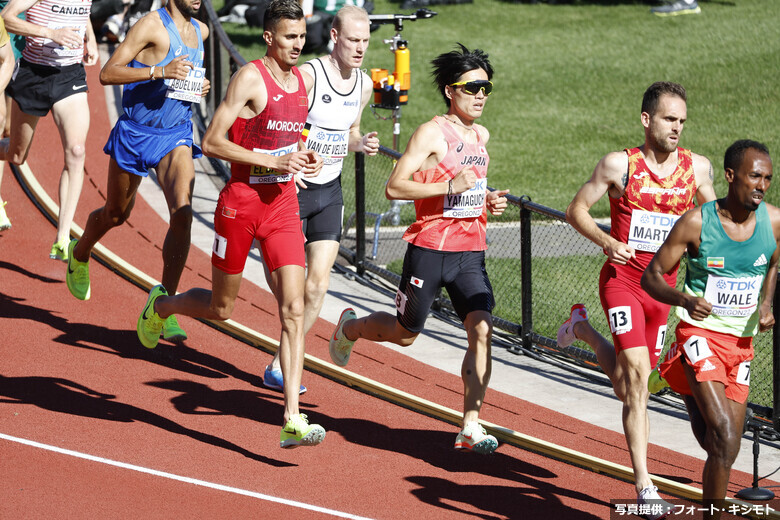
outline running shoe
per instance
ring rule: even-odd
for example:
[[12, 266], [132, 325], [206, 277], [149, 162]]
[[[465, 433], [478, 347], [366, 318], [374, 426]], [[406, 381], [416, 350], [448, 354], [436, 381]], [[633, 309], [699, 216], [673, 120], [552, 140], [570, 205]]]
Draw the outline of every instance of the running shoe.
[[670, 513], [674, 505], [662, 499], [658, 494], [656, 486], [650, 485], [641, 490], [638, 496], [637, 503], [639, 507], [639, 515], [649, 520], [659, 520], [667, 517]]
[[164, 320], [154, 311], [154, 304], [158, 297], [163, 295], [167, 296], [167, 292], [162, 285], [156, 285], [151, 290], [147, 302], [138, 318], [137, 325], [137, 334], [140, 341], [146, 348], [152, 349], [156, 347], [158, 343], [163, 325]]
[[[263, 385], [268, 388], [283, 392], [283, 375], [281, 370], [273, 370], [270, 365], [266, 367], [263, 377]], [[304, 385], [300, 385], [299, 395], [304, 393], [308, 390]]]
[[165, 340], [176, 343], [181, 343], [187, 339], [187, 334], [179, 325], [176, 316], [172, 314], [163, 321], [162, 332], [162, 336]]
[[91, 288], [89, 272], [89, 262], [81, 262], [75, 259], [72, 253], [78, 241], [74, 239], [69, 243], [67, 253], [68, 259], [66, 275], [66, 284], [71, 294], [78, 299], [83, 300], [89, 300], [91, 293]]
[[677, 1], [661, 6], [650, 9], [652, 14], [663, 17], [691, 14], [699, 14], [701, 10], [696, 1], [688, 3], [683, 0], [677, 0]]
[[342, 313], [336, 328], [332, 336], [329, 341], [329, 350], [332, 361], [337, 365], [342, 367], [347, 365], [355, 341], [347, 339], [343, 332], [343, 326], [348, 321], [356, 319], [356, 312], [351, 308], [347, 308]]
[[291, 416], [281, 431], [280, 438], [280, 446], [283, 448], [295, 448], [299, 446], [314, 446], [319, 444], [324, 440], [326, 432], [323, 427], [317, 424], [309, 424], [306, 414], [297, 414]]
[[50, 253], [50, 259], [61, 260], [59, 261], [68, 262], [69, 252], [68, 254], [69, 245], [66, 240], [62, 240], [54, 243], [51, 248]]
[[669, 387], [668, 383], [660, 374], [658, 368], [655, 368], [651, 373], [648, 379], [647, 385], [648, 389], [652, 394], [656, 394], [660, 392]]
[[588, 315], [584, 304], [576, 304], [572, 306], [570, 318], [565, 321], [558, 330], [557, 337], [558, 347], [565, 348], [571, 345], [576, 339], [574, 331], [574, 324], [581, 321], [588, 321]]
[[486, 430], [476, 420], [468, 423], [462, 431], [457, 435], [454, 448], [470, 451], [481, 454], [491, 454], [498, 448], [498, 441], [494, 436], [487, 434]]
[[0, 231], [6, 230], [12, 227], [10, 220], [7, 215], [4, 207], [7, 203], [7, 200], [0, 205]]

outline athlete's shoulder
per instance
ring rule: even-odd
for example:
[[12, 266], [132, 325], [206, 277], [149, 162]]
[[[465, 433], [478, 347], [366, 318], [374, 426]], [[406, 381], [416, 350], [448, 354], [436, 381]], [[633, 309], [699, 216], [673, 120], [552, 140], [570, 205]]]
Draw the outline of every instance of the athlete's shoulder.
[[490, 137], [490, 134], [486, 127], [480, 124], [474, 123], [473, 126], [483, 143], [487, 143]]
[[194, 21], [198, 24], [201, 34], [201, 39], [205, 41], [208, 37], [210, 33], [208, 25], [201, 21], [197, 19], [193, 18]]
[[627, 152], [624, 150], [610, 152], [603, 156], [599, 162], [597, 169], [600, 169], [603, 174], [610, 176], [621, 176], [628, 171], [629, 160]]

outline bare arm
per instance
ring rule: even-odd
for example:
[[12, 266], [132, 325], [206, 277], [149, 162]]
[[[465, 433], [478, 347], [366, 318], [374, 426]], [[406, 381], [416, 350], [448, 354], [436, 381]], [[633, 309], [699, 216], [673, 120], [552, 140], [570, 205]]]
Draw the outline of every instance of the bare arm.
[[[386, 197], [391, 200], [414, 200], [447, 195], [449, 187], [448, 182], [428, 183], [415, 182], [411, 177], [415, 172], [435, 166], [447, 152], [447, 144], [439, 127], [435, 122], [430, 121], [419, 126], [411, 137], [404, 153], [397, 163], [391, 174], [386, 186]], [[475, 175], [471, 185], [456, 192], [453, 179], [453, 193], [459, 193], [465, 191], [474, 185]]]
[[8, 32], [27, 37], [28, 36], [47, 38], [62, 46], [75, 49], [81, 46], [84, 42], [84, 38], [77, 29], [69, 28], [51, 29], [45, 26], [35, 24], [18, 18], [17, 16], [35, 5], [40, 0], [11, 0], [3, 9], [1, 14], [5, 23]]
[[692, 154], [694, 174], [697, 189], [696, 196], [697, 202], [699, 206], [705, 203], [716, 199], [713, 182], [714, 182], [714, 174], [712, 164], [706, 157], [696, 154]]
[[599, 200], [610, 192], [622, 194], [627, 180], [628, 164], [628, 156], [623, 152], [612, 152], [603, 157], [597, 165], [591, 177], [579, 190], [566, 210], [567, 221], [581, 234], [603, 249], [610, 262], [624, 266], [630, 259], [635, 257], [635, 250], [628, 245], [618, 241], [600, 229], [589, 212], [592, 206]]
[[13, 72], [15, 62], [13, 53], [10, 42], [0, 48], [0, 61], [2, 62], [0, 65], [0, 92], [3, 92], [7, 86], [9, 82]]
[[350, 128], [349, 137], [349, 151], [362, 152], [370, 156], [374, 156], [378, 151], [380, 143], [377, 132], [370, 132], [364, 135], [360, 134], [360, 122], [363, 111], [369, 102], [373, 94], [373, 84], [371, 80], [365, 73], [358, 71], [362, 76], [361, 109], [355, 121]]
[[695, 297], [669, 286], [662, 276], [673, 270], [688, 249], [697, 249], [700, 245], [700, 238], [702, 226], [701, 208], [694, 208], [683, 215], [675, 224], [665, 241], [656, 253], [641, 277], [641, 286], [650, 296], [660, 302], [685, 308], [693, 319], [702, 320], [710, 314], [712, 305], [703, 298]]
[[265, 110], [267, 102], [267, 91], [261, 74], [253, 64], [249, 63], [241, 68], [230, 81], [225, 97], [217, 109], [207, 130], [202, 139], [201, 146], [206, 155], [235, 163], [240, 163], [270, 168], [281, 173], [298, 173], [318, 161], [319, 156], [311, 151], [299, 151], [280, 156], [254, 152], [230, 141], [226, 136], [228, 130], [238, 117], [250, 118]]
[[161, 67], [156, 68], [153, 76], [150, 75], [152, 67], [138, 68], [126, 67], [130, 62], [135, 59], [142, 63], [156, 63], [163, 59], [170, 43], [163, 25], [157, 13], [150, 13], [139, 20], [128, 32], [126, 38], [116, 49], [104, 66], [100, 74], [100, 80], [103, 85], [125, 84], [163, 78], [163, 72]]

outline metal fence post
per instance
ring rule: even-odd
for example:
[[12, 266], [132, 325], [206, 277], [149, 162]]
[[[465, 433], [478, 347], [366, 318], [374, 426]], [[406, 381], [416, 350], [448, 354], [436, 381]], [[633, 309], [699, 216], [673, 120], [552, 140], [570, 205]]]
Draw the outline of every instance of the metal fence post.
[[[523, 204], [520, 210], [520, 244], [521, 248], [520, 252], [521, 272], [521, 327], [522, 343], [524, 348], [528, 349], [532, 347], [533, 318], [532, 287], [532, 270], [531, 239], [531, 211]], [[524, 196], [520, 198], [521, 202], [530, 201], [530, 197]]]
[[366, 247], [365, 228], [365, 155], [361, 152], [355, 152], [355, 201], [356, 223], [356, 248], [355, 265], [358, 275], [362, 277], [365, 273], [365, 251]]

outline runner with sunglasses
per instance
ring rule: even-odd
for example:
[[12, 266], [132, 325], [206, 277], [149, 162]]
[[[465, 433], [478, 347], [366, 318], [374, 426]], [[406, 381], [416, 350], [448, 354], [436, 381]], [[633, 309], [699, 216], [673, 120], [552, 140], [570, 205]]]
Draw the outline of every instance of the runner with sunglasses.
[[[686, 91], [681, 85], [668, 82], [656, 82], [645, 91], [641, 109], [641, 121], [646, 135], [643, 146], [610, 153], [601, 159], [590, 178], [580, 189], [567, 209], [567, 220], [581, 234], [602, 248], [607, 258], [600, 275], [599, 290], [602, 305], [611, 329], [614, 346], [590, 325], [584, 304], [573, 305], [569, 319], [558, 330], [558, 344], [564, 348], [579, 339], [591, 346], [603, 371], [611, 380], [615, 394], [622, 402], [623, 426], [633, 467], [639, 506], [654, 507], [657, 513], [645, 514], [651, 520], [667, 517], [669, 505], [660, 498], [648, 472], [647, 455], [649, 432], [647, 405], [649, 397], [648, 378], [663, 349], [669, 306], [653, 300], [639, 287], [642, 274], [679, 216], [693, 207], [695, 198], [700, 204], [715, 199], [712, 166], [707, 158], [677, 146], [687, 116]], [[612, 226], [610, 235], [600, 229], [589, 212], [591, 207], [609, 193]], [[664, 277], [670, 286], [675, 286], [676, 272], [676, 268]]]
[[475, 121], [482, 113], [488, 96], [492, 91], [491, 79], [493, 72], [486, 53], [477, 49], [470, 51], [459, 43], [460, 49], [439, 56], [433, 60], [433, 76], [448, 108], [447, 113], [417, 127], [386, 185], [386, 197], [390, 199], [415, 201], [416, 219], [403, 236], [409, 243], [405, 258], [401, 282], [396, 297], [396, 316], [380, 311], [358, 320], [353, 309], [345, 309], [330, 340], [330, 356], [338, 366], [346, 366], [355, 341], [360, 338], [376, 341], [387, 341], [403, 346], [411, 346], [422, 330], [437, 291], [445, 286], [468, 334], [468, 348], [462, 366], [464, 389], [464, 408], [463, 427], [456, 439], [455, 448], [488, 454], [497, 449], [498, 441], [479, 424], [478, 416], [491, 374], [491, 351], [493, 295], [485, 264], [487, 210], [498, 216], [507, 206], [505, 195], [509, 190], [488, 192], [487, 187], [487, 171], [489, 159], [486, 148], [490, 133]]

